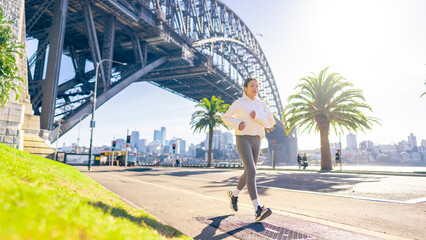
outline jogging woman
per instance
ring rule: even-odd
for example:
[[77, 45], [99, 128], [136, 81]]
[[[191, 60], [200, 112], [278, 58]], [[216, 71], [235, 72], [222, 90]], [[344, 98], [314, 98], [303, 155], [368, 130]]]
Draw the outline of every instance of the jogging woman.
[[233, 211], [238, 211], [237, 201], [240, 192], [247, 184], [248, 191], [254, 207], [255, 215], [255, 221], [260, 221], [270, 216], [272, 212], [270, 208], [261, 207], [258, 198], [256, 182], [256, 166], [260, 150], [261, 138], [265, 137], [265, 128], [271, 128], [276, 124], [272, 113], [268, 106], [257, 97], [259, 86], [257, 79], [249, 77], [244, 81], [244, 95], [233, 103], [228, 110], [222, 117], [225, 124], [229, 127], [235, 130], [237, 149], [241, 157], [244, 167], [244, 172], [239, 179], [238, 184], [235, 190], [229, 190], [227, 194], [230, 201], [230, 206]]

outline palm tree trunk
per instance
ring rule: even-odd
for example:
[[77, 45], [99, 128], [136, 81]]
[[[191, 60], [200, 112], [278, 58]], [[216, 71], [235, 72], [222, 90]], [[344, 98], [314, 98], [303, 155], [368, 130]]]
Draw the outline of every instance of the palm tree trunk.
[[332, 170], [331, 156], [329, 140], [328, 135], [329, 137], [329, 131], [330, 123], [327, 117], [323, 115], [321, 115], [316, 117], [316, 119], [320, 133], [321, 147], [321, 170], [327, 170], [325, 171]]
[[212, 148], [213, 132], [213, 127], [211, 126], [209, 126], [209, 143], [208, 156], [208, 160], [207, 167], [211, 167], [212, 163]]
[[331, 155], [330, 151], [330, 147], [328, 135], [328, 130], [321, 130], [320, 128], [321, 147], [321, 170], [332, 170]]

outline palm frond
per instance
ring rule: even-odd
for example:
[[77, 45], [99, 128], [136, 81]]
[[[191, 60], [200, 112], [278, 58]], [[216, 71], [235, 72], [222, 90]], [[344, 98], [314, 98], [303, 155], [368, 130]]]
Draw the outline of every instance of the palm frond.
[[370, 129], [374, 123], [380, 123], [379, 119], [368, 117], [363, 114], [362, 109], [367, 109], [372, 112], [372, 108], [366, 103], [362, 91], [358, 89], [353, 89], [353, 84], [349, 82], [342, 76], [336, 73], [327, 74], [328, 66], [317, 75], [313, 74], [300, 79], [300, 83], [295, 88], [298, 92], [288, 97], [289, 104], [284, 109], [283, 117], [284, 116], [283, 122], [286, 122], [286, 129], [294, 129], [311, 132], [314, 128], [318, 132], [318, 128], [315, 118], [320, 115], [325, 116], [334, 131], [345, 129], [351, 131]]

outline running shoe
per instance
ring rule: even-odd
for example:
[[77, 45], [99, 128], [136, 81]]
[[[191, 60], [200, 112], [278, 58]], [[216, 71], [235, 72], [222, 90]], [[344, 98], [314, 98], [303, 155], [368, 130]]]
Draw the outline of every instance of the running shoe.
[[258, 208], [255, 214], [255, 221], [258, 222], [263, 220], [270, 216], [272, 213], [271, 209], [269, 208], [265, 208], [264, 206], [262, 207], [258, 206]]
[[238, 197], [233, 196], [233, 194], [232, 190], [228, 190], [227, 194], [230, 201], [230, 206], [233, 211], [236, 212], [238, 211], [237, 200], [238, 202]]

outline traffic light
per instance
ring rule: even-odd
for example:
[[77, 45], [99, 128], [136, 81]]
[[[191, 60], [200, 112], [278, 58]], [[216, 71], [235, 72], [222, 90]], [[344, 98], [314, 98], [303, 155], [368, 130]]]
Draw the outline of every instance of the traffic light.
[[129, 136], [128, 134], [126, 143], [130, 143], [130, 134]]
[[175, 153], [176, 145], [177, 144], [174, 144], [172, 145], [173, 153]]
[[112, 144], [112, 147], [115, 148], [116, 146], [116, 141], [114, 140]]

